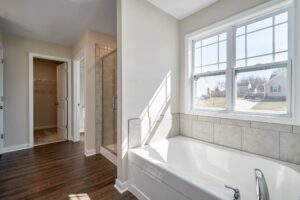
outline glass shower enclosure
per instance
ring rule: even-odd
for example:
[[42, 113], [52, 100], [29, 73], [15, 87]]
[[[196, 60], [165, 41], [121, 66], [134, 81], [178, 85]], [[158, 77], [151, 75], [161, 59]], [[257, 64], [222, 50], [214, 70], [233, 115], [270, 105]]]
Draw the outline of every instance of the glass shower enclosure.
[[96, 146], [100, 146], [100, 148], [104, 148], [112, 153], [116, 155], [117, 153], [117, 51], [115, 50], [106, 54], [98, 60], [98, 70], [96, 67], [96, 110], [96, 130], [98, 138], [96, 138], [97, 143]]

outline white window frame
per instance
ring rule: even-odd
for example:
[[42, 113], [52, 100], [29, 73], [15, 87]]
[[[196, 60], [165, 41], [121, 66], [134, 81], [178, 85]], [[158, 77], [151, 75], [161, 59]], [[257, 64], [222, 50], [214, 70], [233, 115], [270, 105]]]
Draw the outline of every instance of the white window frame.
[[[220, 117], [238, 119], [243, 119], [259, 121], [292, 124], [295, 119], [293, 114], [294, 102], [294, 76], [292, 73], [293, 68], [292, 63], [292, 59], [294, 55], [294, 48], [292, 43], [294, 34], [294, 22], [293, 1], [286, 0], [281, 2], [273, 1], [269, 2], [229, 18], [190, 34], [186, 35], [185, 40], [185, 73], [184, 112], [188, 114], [202, 115], [207, 116]], [[236, 88], [235, 71], [235, 31], [234, 27], [238, 27], [255, 22], [268, 17], [284, 12], [285, 10], [289, 12], [288, 25], [288, 49], [287, 76], [291, 78], [287, 88], [287, 113], [283, 114], [269, 113], [251, 112], [235, 111]], [[226, 110], [204, 109], [194, 109], [193, 106], [193, 56], [194, 54], [193, 41], [204, 39], [212, 35], [224, 32], [224, 30], [227, 30], [227, 58], [226, 81]], [[258, 67], [256, 66], [249, 66], [252, 67]], [[278, 64], [282, 64], [279, 61]]]
[[[192, 78], [191, 89], [191, 107], [194, 103], [194, 93], [195, 85], [194, 76], [196, 76], [194, 72], [194, 53], [195, 48], [194, 48], [196, 41], [197, 43], [197, 38], [196, 40], [193, 40], [191, 45], [192, 45], [192, 68], [191, 68], [193, 76]], [[227, 79], [227, 75], [228, 61], [228, 48], [227, 50], [227, 60], [226, 65], [227, 65], [226, 69], [222, 70], [212, 71], [200, 73], [198, 73], [198, 75], [205, 76], [205, 75], [209, 76], [220, 75], [225, 75], [225, 79]], [[219, 31], [209, 35], [208, 35], [198, 40], [201, 40], [221, 34], [226, 32], [227, 34], [226, 43], [227, 41], [227, 49], [228, 47], [228, 29], [222, 29], [224, 30], [219, 30]], [[225, 107], [224, 109], [220, 108], [206, 108], [208, 109], [203, 108], [203, 110], [210, 110], [223, 111], [227, 110], [228, 105], [227, 104], [227, 94], [226, 97], [226, 102]], [[219, 65], [220, 64], [219, 60], [219, 56], [218, 58], [218, 62], [215, 64]], [[227, 80], [225, 80], [226, 85], [225, 86], [227, 90]], [[218, 46], [220, 41], [218, 39]], [[193, 109], [196, 110], [201, 110], [199, 109]], [[202, 65], [201, 67], [203, 67]], [[201, 50], [202, 52], [202, 49]]]

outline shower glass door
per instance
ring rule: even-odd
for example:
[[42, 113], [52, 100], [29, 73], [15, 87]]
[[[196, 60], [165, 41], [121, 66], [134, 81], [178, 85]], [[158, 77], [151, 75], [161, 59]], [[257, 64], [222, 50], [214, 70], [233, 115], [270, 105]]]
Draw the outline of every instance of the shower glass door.
[[117, 154], [117, 54], [115, 50], [102, 58], [102, 147], [103, 147], [115, 154]]

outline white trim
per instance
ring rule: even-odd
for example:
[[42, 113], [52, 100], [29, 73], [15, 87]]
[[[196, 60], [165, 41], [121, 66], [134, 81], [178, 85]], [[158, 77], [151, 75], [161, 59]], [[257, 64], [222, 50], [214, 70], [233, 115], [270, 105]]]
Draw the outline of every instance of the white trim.
[[115, 184], [114, 186], [118, 191], [118, 192], [122, 194], [123, 193], [127, 191], [128, 191], [129, 186], [129, 182], [128, 181], [122, 182], [118, 179], [115, 180]]
[[191, 40], [195, 40], [200, 37], [201, 38], [211, 34], [213, 34], [219, 31], [220, 30], [228, 28], [226, 27], [237, 25], [253, 19], [259, 16], [274, 12], [288, 7], [293, 4], [293, 0], [273, 0], [266, 3], [260, 5], [248, 10], [227, 18], [223, 20], [217, 22], [213, 24], [200, 29], [200, 30], [195, 31], [190, 33], [185, 36], [186, 39]]
[[[2, 120], [0, 122], [2, 126], [0, 128], [0, 136], [2, 133], [4, 137], [4, 104], [3, 100], [4, 92], [4, 64], [2, 64], [3, 54], [3, 49], [0, 45], [0, 79], [1, 83], [0, 84], [0, 106], [3, 106], [3, 109], [1, 111], [0, 116]], [[0, 153], [1, 155], [4, 151], [4, 138], [0, 138]]]
[[[232, 27], [246, 22], [262, 16], [271, 14], [288, 8], [292, 6], [293, 0], [274, 0], [271, 1], [226, 19], [186, 35], [185, 38], [185, 59], [184, 96], [184, 113], [196, 115], [208, 116], [235, 119], [245, 119], [249, 120], [276, 123], [293, 124], [295, 121], [295, 115], [293, 115], [293, 110], [289, 109], [287, 114], [258, 113], [246, 112], [232, 111], [235, 103], [234, 92], [236, 92], [235, 85], [232, 81], [234, 81], [233, 74], [233, 69], [227, 67], [226, 85], [227, 91], [227, 95], [231, 97], [227, 97], [227, 101], [229, 100], [231, 101], [226, 103], [227, 110], [223, 110], [219, 111], [215, 110], [198, 110], [192, 109], [192, 78], [192, 68], [193, 70], [192, 61], [192, 57], [191, 55], [193, 51], [192, 45], [195, 40], [207, 37], [207, 36], [221, 32]], [[229, 33], [228, 38], [228, 47], [235, 49], [231, 46], [234, 45], [234, 41], [230, 41], [231, 39], [232, 33], [228, 32]], [[233, 55], [229, 54], [230, 53], [236, 54], [234, 52], [229, 51], [228, 56], [231, 56], [231, 58], [227, 60], [228, 65], [233, 66], [231, 62]], [[289, 102], [293, 108], [294, 93], [292, 98]], [[289, 24], [293, 24], [293, 20], [289, 19]], [[292, 89], [294, 92], [294, 87], [292, 83]], [[289, 98], [290, 93], [286, 94]], [[228, 91], [228, 87], [230, 90], [232, 91]]]
[[92, 156], [96, 154], [96, 150], [94, 149], [90, 149], [92, 150], [85, 149], [85, 152], [84, 153], [86, 157]]
[[72, 125], [71, 127], [72, 119], [72, 90], [72, 82], [71, 63], [71, 59], [47, 55], [35, 53], [30, 52], [29, 55], [29, 111], [28, 115], [29, 119], [29, 143], [30, 147], [34, 146], [34, 128], [33, 109], [34, 109], [33, 100], [33, 59], [36, 58], [59, 61], [66, 62], [68, 67], [68, 73], [67, 71], [68, 77], [68, 131], [68, 140], [72, 140]]
[[55, 128], [58, 126], [56, 124], [54, 125], [40, 126], [34, 127], [34, 130], [41, 130], [46, 129]]
[[[80, 113], [80, 111], [78, 108], [78, 98], [80, 99], [80, 91], [80, 86], [78, 83], [78, 82], [80, 75], [80, 61], [83, 59], [85, 59], [85, 69], [87, 64], [86, 54], [86, 50], [84, 47], [75, 57], [73, 63], [73, 131], [73, 141], [76, 142], [80, 141], [80, 132], [82, 132], [83, 131], [79, 130], [79, 121], [78, 117]], [[86, 99], [86, 91], [85, 93], [85, 101]], [[84, 140], [86, 141], [86, 135]], [[85, 121], [85, 125], [87, 124]]]
[[23, 150], [31, 148], [30, 144], [21, 144], [23, 145], [18, 145], [14, 146], [4, 147], [3, 150], [4, 150], [3, 153], [7, 153], [12, 152]]
[[105, 148], [104, 147], [100, 147], [100, 154], [102, 154], [102, 155], [116, 166], [117, 166], [117, 156]]
[[145, 194], [134, 185], [130, 185], [128, 190], [135, 196], [140, 200], [152, 200]]

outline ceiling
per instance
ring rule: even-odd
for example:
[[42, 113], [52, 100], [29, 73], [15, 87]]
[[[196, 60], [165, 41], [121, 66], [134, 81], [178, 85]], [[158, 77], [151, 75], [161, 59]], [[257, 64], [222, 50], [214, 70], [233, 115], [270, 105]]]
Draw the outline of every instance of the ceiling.
[[167, 13], [180, 20], [214, 3], [218, 1], [219, 0], [147, 0], [151, 3], [163, 10]]
[[0, 31], [19, 35], [32, 38], [57, 43], [70, 46], [74, 44], [87, 29], [92, 29], [107, 34], [115, 36], [116, 34], [116, 0], [1, 0], [0, 11]]

